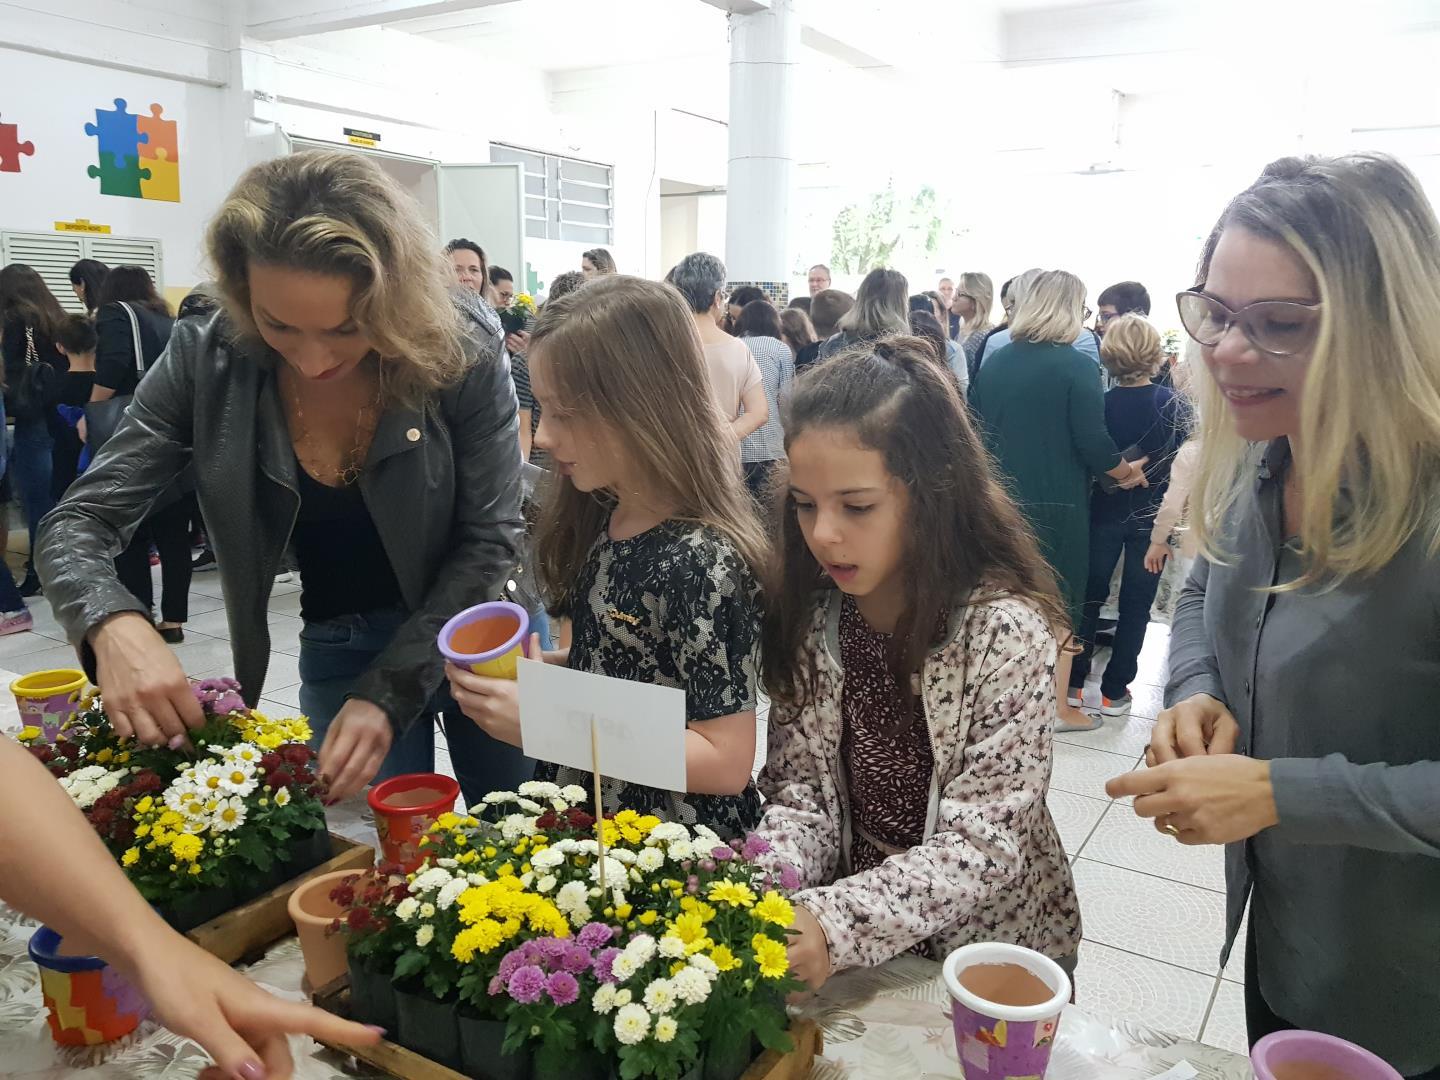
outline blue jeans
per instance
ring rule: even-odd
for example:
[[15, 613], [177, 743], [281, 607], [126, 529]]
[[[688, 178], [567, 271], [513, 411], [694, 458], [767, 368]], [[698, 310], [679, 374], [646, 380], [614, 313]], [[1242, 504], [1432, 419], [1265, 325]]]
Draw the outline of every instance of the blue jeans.
[[[520, 749], [491, 738], [457, 709], [446, 687], [442, 685], [426, 712], [405, 732], [397, 736], [374, 782], [398, 775], [434, 770], [435, 726], [437, 715], [442, 721], [456, 776], [467, 806], [476, 804], [491, 790], [514, 790], [520, 783], [533, 778], [535, 765]], [[304, 624], [300, 636], [301, 709], [309, 718], [313, 731], [311, 746], [318, 750], [331, 723], [342, 707], [356, 680], [365, 672], [409, 616], [403, 611], [391, 609]]]
[[52, 488], [53, 440], [42, 419], [16, 425], [14, 443], [9, 462], [12, 477], [25, 514], [32, 556], [36, 545], [36, 532], [40, 521], [56, 504]]
[[1070, 679], [1071, 689], [1083, 687], [1090, 670], [1100, 609], [1107, 599], [1116, 563], [1124, 555], [1118, 611], [1111, 658], [1102, 675], [1101, 692], [1106, 698], [1119, 699], [1125, 695], [1138, 670], [1138, 656], [1143, 646], [1151, 608], [1161, 578], [1145, 569], [1144, 558], [1149, 545], [1153, 519], [1111, 521], [1092, 518], [1087, 590], [1078, 634], [1085, 648], [1073, 663]]

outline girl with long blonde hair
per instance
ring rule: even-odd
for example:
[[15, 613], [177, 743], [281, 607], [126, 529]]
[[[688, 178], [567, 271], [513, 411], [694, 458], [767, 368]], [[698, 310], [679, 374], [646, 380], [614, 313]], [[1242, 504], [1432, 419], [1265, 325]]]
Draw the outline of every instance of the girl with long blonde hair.
[[[699, 336], [685, 301], [673, 287], [632, 277], [610, 274], [545, 307], [534, 329], [529, 354], [532, 388], [543, 409], [535, 443], [550, 454], [560, 478], [548, 494], [537, 537], [540, 576], [555, 613], [573, 621], [572, 646], [545, 659], [580, 670], [678, 688], [686, 691], [688, 793], [607, 781], [604, 799], [607, 812], [624, 807], [687, 823], [699, 822], [731, 836], [753, 827], [760, 802], [750, 777], [755, 751], [756, 664], [761, 615], [759, 577], [766, 564], [767, 544], [742, 481], [733, 441], [711, 389]], [[466, 714], [500, 740], [520, 742], [518, 704], [513, 681], [486, 679], [453, 667], [448, 670], [456, 699]], [[561, 783], [591, 783], [588, 775], [542, 763], [540, 776]]]
[[[140, 604], [117, 580], [112, 561], [159, 495], [190, 462], [226, 597], [235, 672], [252, 707], [267, 686], [296, 682], [333, 799], [349, 797], [378, 776], [433, 768], [436, 714], [445, 714], [455, 770], [470, 801], [523, 779], [534, 768], [519, 752], [485, 737], [446, 701], [435, 635], [448, 618], [480, 597], [499, 595], [510, 575], [521, 530], [517, 408], [509, 373], [495, 350], [485, 348], [448, 294], [448, 275], [416, 204], [382, 170], [365, 158], [339, 151], [310, 151], [264, 162], [242, 176], [210, 224], [207, 245], [224, 311], [175, 326], [166, 351], [140, 381], [123, 422], [45, 524], [37, 561], [56, 615], [99, 687], [118, 733], [178, 748], [203, 718], [179, 658], [166, 647]], [[272, 674], [270, 592], [287, 548], [294, 550], [300, 573], [298, 662], [288, 675]]]
[[1202, 554], [1180, 600], [1173, 623], [1169, 686], [1146, 758], [1154, 767], [1111, 781], [1110, 795], [1135, 795], [1134, 810], [1182, 844], [1227, 844], [1227, 957], [1250, 901], [1245, 973], [1249, 1038], [1293, 1026], [1335, 1034], [1372, 1050], [1406, 1076], [1440, 1077], [1440, 987], [1433, 974], [1440, 951], [1440, 723], [1440, 638], [1436, 632], [1440, 542], [1440, 226], [1416, 177], [1391, 157], [1359, 156], [1278, 160], [1229, 204], [1205, 246], [1197, 285], [1176, 298], [1185, 328], [1202, 347], [1200, 464], [1191, 499]]
[[973, 381], [979, 360], [980, 346], [994, 325], [991, 318], [994, 300], [994, 287], [991, 278], [984, 273], [966, 272], [960, 275], [950, 312], [961, 320], [956, 339], [965, 354], [969, 379]]

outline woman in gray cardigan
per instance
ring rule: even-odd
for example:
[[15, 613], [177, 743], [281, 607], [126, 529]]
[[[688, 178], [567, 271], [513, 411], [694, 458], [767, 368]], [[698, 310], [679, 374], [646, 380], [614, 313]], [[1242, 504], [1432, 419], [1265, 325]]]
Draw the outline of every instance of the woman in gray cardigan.
[[1111, 795], [1135, 795], [1135, 811], [1183, 844], [1227, 843], [1227, 956], [1250, 900], [1245, 979], [1250, 1039], [1292, 1026], [1323, 1031], [1361, 1044], [1410, 1077], [1440, 1078], [1440, 716], [1440, 560], [1440, 227], [1415, 177], [1389, 157], [1278, 160], [1230, 204], [1205, 247], [1199, 285], [1177, 297], [1185, 328], [1201, 344], [1209, 378], [1200, 378], [1203, 459], [1191, 499], [1205, 557], [1197, 566], [1174, 615], [1167, 705], [1155, 727], [1146, 769], [1111, 781]]

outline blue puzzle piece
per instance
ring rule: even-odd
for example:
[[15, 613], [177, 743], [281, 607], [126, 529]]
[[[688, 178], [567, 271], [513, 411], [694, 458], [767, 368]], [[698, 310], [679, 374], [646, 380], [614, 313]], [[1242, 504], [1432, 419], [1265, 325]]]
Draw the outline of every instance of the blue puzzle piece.
[[151, 179], [151, 170], [140, 168], [138, 156], [132, 154], [119, 159], [114, 155], [101, 153], [99, 166], [89, 166], [87, 172], [90, 177], [101, 179], [101, 194], [135, 198], [142, 198], [141, 181]]
[[139, 145], [148, 142], [149, 136], [138, 131], [138, 115], [128, 113], [126, 99], [114, 99], [115, 110], [95, 109], [97, 124], [85, 124], [86, 135], [98, 136], [99, 142], [98, 150], [103, 169], [105, 154], [112, 154], [118, 162], [127, 157], [139, 157]]

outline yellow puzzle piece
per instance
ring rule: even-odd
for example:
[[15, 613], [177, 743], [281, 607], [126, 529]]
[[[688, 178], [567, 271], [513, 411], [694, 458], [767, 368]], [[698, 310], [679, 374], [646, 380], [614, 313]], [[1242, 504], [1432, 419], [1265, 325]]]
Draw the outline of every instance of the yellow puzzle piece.
[[140, 179], [141, 198], [148, 200], [180, 202], [179, 163], [167, 160], [168, 151], [162, 148], [157, 151], [157, 158], [147, 158], [145, 164], [149, 172], [149, 179]]

